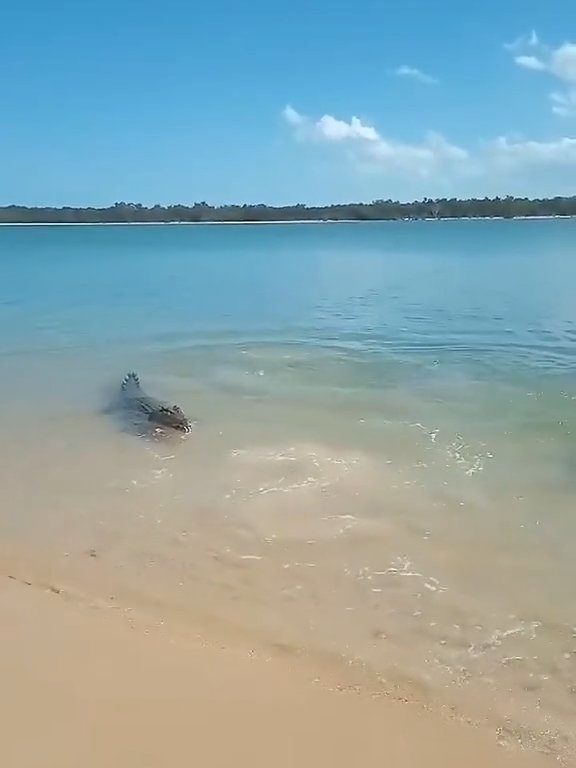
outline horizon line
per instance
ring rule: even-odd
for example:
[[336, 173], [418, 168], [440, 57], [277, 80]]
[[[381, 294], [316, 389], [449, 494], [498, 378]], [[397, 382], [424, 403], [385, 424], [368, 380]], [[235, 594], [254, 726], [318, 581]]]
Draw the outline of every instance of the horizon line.
[[192, 203], [162, 203], [147, 204], [130, 201], [117, 201], [108, 204], [94, 205], [87, 204], [79, 205], [64, 205], [9, 203], [0, 205], [0, 210], [14, 209], [39, 210], [75, 210], [79, 211], [98, 210], [107, 210], [122, 207], [144, 210], [179, 208], [191, 209], [196, 208], [207, 208], [215, 210], [227, 208], [240, 208], [281, 210], [295, 208], [307, 210], [324, 209], [347, 207], [368, 207], [382, 205], [410, 206], [454, 202], [458, 203], [489, 202], [518, 201], [536, 203], [552, 202], [556, 200], [576, 200], [576, 195], [558, 195], [542, 197], [533, 197], [508, 194], [504, 196], [500, 195], [476, 197], [426, 197], [410, 200], [401, 200], [390, 198], [378, 198], [368, 201], [335, 202], [322, 204], [306, 203], [286, 203], [282, 204], [264, 203], [209, 203], [205, 201], [196, 201]]

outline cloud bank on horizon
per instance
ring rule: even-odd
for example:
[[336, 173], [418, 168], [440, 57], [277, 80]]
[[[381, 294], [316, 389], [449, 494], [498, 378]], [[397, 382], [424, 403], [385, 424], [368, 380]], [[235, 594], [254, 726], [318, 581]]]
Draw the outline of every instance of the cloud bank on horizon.
[[[538, 169], [556, 172], [576, 166], [576, 138], [561, 134], [545, 141], [525, 136], [498, 135], [489, 139], [480, 139], [464, 146], [431, 129], [424, 131], [418, 141], [408, 141], [386, 135], [381, 129], [365, 118], [326, 114], [315, 116], [305, 115], [289, 104], [284, 107], [282, 115], [295, 141], [316, 146], [333, 147], [357, 172], [370, 172], [392, 177], [414, 176], [431, 180], [437, 178], [446, 180], [487, 178], [495, 173], [504, 178], [513, 178], [515, 174], [529, 173]], [[532, 32], [504, 45], [504, 49], [509, 52], [516, 66], [551, 79], [556, 87], [548, 93], [552, 114], [565, 118], [576, 116], [576, 43], [565, 42], [555, 47], [542, 43], [536, 32]], [[401, 65], [392, 72], [399, 77], [418, 81], [430, 85], [440, 82], [416, 67]]]

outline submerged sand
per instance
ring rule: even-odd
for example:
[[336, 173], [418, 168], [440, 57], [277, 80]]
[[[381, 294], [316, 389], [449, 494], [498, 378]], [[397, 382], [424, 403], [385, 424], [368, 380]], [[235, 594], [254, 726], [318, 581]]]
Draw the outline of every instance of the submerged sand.
[[65, 768], [171, 766], [312, 766], [389, 765], [398, 768], [503, 767], [548, 765], [545, 757], [500, 748], [490, 733], [415, 706], [356, 690], [339, 690], [334, 681], [294, 658], [272, 658], [238, 647], [207, 640], [113, 601], [84, 598], [53, 585], [37, 584], [5, 575], [0, 577], [0, 625], [1, 629], [0, 764], [12, 768]]

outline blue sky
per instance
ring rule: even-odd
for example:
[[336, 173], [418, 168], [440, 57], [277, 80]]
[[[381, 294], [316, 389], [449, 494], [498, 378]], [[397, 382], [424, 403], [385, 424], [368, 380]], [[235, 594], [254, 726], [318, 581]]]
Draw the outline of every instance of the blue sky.
[[286, 203], [504, 194], [548, 195], [576, 193], [576, 6], [573, 0], [484, 0], [480, 3], [366, 0], [361, 3], [326, 0], [280, 4], [263, 0], [153, 3], [148, 0], [92, 3], [30, 0], [3, 10], [0, 31], [0, 204], [99, 205], [125, 199], [149, 204], [193, 201]]

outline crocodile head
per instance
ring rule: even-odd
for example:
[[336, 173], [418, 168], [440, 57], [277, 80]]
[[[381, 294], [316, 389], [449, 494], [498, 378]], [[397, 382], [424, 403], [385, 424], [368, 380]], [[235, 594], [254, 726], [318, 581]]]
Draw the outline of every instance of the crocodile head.
[[173, 429], [180, 432], [189, 433], [191, 430], [191, 424], [189, 420], [178, 406], [175, 405], [171, 406], [163, 406], [151, 413], [148, 419], [159, 426]]

